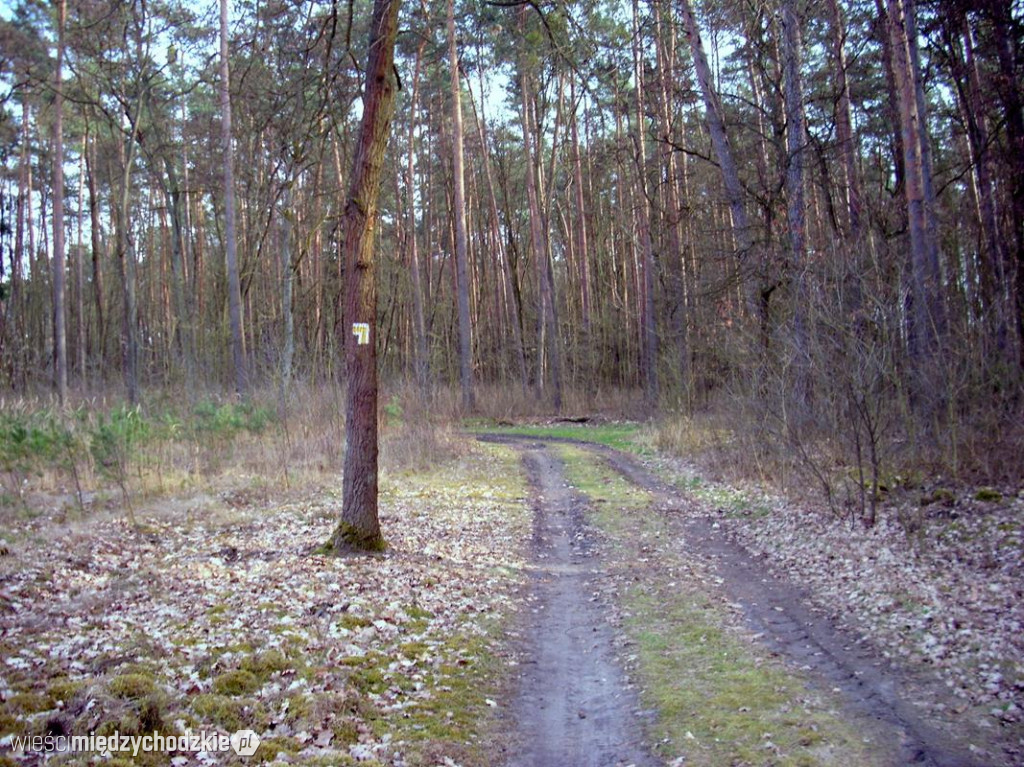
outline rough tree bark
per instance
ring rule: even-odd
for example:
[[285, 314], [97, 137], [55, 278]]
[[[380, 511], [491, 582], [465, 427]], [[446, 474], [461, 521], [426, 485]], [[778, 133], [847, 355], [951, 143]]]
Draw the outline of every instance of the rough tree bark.
[[[341, 256], [346, 266], [345, 313], [349, 326], [344, 336], [347, 380], [346, 401], [346, 450], [344, 463], [342, 516], [327, 547], [334, 551], [379, 550], [385, 546], [378, 520], [378, 447], [376, 331], [376, 291], [373, 250], [378, 198], [385, 152], [393, 114], [397, 83], [394, 70], [394, 49], [400, 0], [375, 0], [370, 30], [361, 127], [357, 140], [350, 183], [341, 224]], [[365, 332], [356, 326], [365, 324]]]

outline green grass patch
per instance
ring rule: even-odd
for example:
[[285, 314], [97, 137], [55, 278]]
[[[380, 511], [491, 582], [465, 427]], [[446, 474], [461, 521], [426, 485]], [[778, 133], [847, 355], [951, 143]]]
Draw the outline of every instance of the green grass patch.
[[598, 457], [583, 448], [567, 445], [558, 447], [558, 454], [565, 462], [565, 474], [568, 482], [591, 499], [593, 520], [604, 532], [614, 535], [626, 535], [634, 523], [632, 517], [646, 509], [653, 499], [650, 493], [632, 484]]
[[660, 712], [654, 735], [671, 743], [675, 754], [686, 755], [688, 765], [765, 764], [788, 766], [851, 763], [865, 765], [877, 763], [877, 758], [849, 722], [839, 719], [827, 702], [808, 692], [805, 680], [782, 666], [758, 655], [758, 649], [726, 629], [720, 609], [697, 592], [664, 584], [655, 592], [649, 582], [628, 589], [624, 597], [632, 616], [626, 621], [628, 633], [636, 639], [645, 698]]
[[578, 440], [605, 445], [620, 450], [636, 454], [645, 454], [650, 452], [650, 448], [645, 439], [642, 424], [628, 422], [596, 425], [577, 424], [539, 425], [497, 426], [476, 423], [470, 426], [469, 430], [474, 433], [490, 433]]
[[127, 699], [141, 699], [156, 692], [156, 684], [150, 675], [138, 672], [120, 674], [112, 678], [108, 683], [108, 689], [115, 697]]
[[254, 654], [243, 659], [240, 665], [241, 670], [252, 673], [259, 681], [265, 682], [274, 674], [289, 670], [294, 670], [298, 672], [305, 668], [305, 664], [299, 659], [289, 659], [280, 649], [271, 649], [264, 652]]
[[7, 701], [7, 705], [10, 710], [23, 714], [28, 715], [51, 709], [51, 703], [47, 696], [38, 693], [30, 692], [20, 692], [12, 695]]

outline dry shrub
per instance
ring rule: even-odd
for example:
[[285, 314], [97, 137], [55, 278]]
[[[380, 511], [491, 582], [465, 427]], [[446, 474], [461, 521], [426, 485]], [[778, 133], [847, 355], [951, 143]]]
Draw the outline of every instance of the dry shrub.
[[713, 472], [726, 478], [765, 481], [788, 493], [825, 501], [834, 513], [874, 522], [877, 503], [889, 495], [941, 482], [1005, 485], [1015, 491], [1024, 475], [1024, 382], [1019, 369], [1003, 350], [988, 349], [976, 330], [954, 329], [931, 365], [908, 357], [902, 333], [903, 317], [893, 304], [863, 296], [861, 312], [839, 311], [840, 297], [820, 295], [804, 306], [807, 326], [813, 329], [798, 348], [785, 315], [779, 316], [770, 337], [747, 338], [715, 350], [730, 373], [721, 380], [698, 415], [669, 417], [654, 427], [656, 445], [696, 460]]
[[467, 413], [462, 406], [459, 387], [438, 387], [430, 393], [430, 412], [449, 422], [474, 417], [498, 421], [518, 421], [565, 416], [601, 416], [630, 419], [639, 419], [646, 416], [643, 394], [640, 390], [611, 387], [603, 387], [592, 391], [570, 388], [563, 389], [561, 407], [555, 407], [550, 390], [540, 396], [532, 386], [524, 390], [520, 383], [512, 381], [507, 383], [478, 384], [474, 389], [474, 410]]
[[380, 409], [381, 416], [380, 433], [381, 465], [386, 471], [393, 472], [426, 470], [459, 458], [465, 451], [464, 441], [457, 435], [452, 414], [455, 408], [451, 393], [439, 392], [429, 401], [412, 387], [403, 387], [387, 393], [381, 399]]

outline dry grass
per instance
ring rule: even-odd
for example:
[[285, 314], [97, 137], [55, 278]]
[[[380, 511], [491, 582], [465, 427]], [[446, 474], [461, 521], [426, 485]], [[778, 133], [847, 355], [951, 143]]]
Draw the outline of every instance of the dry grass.
[[[344, 392], [340, 387], [296, 382], [284, 400], [276, 389], [255, 391], [245, 404], [215, 393], [187, 398], [183, 392], [168, 390], [149, 392], [145, 402], [135, 410], [115, 398], [78, 396], [62, 409], [51, 398], [39, 397], [0, 401], [0, 416], [8, 426], [0, 435], [0, 526], [13, 531], [20, 519], [53, 512], [72, 520], [100, 512], [125, 513], [137, 503], [216, 496], [231, 508], [261, 506], [290, 497], [340, 486], [345, 441]], [[380, 428], [381, 469], [385, 474], [424, 469], [459, 455], [461, 450], [445, 408], [425, 406], [407, 390], [382, 394]]]

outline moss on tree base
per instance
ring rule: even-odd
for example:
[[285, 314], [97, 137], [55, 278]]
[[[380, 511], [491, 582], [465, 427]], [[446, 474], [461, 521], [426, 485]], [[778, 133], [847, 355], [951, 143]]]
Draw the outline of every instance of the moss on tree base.
[[387, 550], [387, 544], [383, 537], [380, 533], [370, 534], [360, 530], [349, 522], [340, 521], [330, 539], [322, 546], [321, 553], [328, 555], [342, 555], [356, 553], [378, 553]]

